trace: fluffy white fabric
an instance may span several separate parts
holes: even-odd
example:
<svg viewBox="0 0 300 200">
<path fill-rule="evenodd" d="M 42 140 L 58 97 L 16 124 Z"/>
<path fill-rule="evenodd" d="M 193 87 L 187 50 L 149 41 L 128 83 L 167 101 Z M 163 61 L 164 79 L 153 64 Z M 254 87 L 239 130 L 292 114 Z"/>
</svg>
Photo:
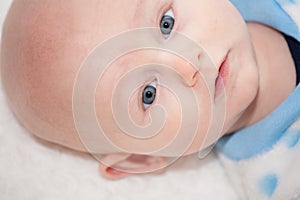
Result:
<svg viewBox="0 0 300 200">
<path fill-rule="evenodd" d="M 32 200 L 36 199 L 41 200 L 56 199 L 54 200 L 101 199 L 121 200 L 128 199 L 133 200 L 138 199 L 149 200 L 158 199 L 196 199 L 211 200 L 215 199 L 232 200 L 238 199 L 226 177 L 224 170 L 217 159 L 213 153 L 204 160 L 199 160 L 196 155 L 184 158 L 180 160 L 169 168 L 166 173 L 158 175 L 149 175 L 137 176 L 117 181 L 111 181 L 104 179 L 99 175 L 97 162 L 88 155 L 80 154 L 37 139 L 27 132 L 17 121 L 7 105 L 1 84 L 0 85 L 0 200 Z M 8 7 L 12 0 L 0 0 L 0 30 Z"/>
</svg>

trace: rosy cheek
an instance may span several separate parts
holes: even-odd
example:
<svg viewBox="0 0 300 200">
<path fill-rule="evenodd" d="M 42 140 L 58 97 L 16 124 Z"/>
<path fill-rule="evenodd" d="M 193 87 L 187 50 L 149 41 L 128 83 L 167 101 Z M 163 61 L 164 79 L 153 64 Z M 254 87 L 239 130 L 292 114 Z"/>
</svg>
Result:
<svg viewBox="0 0 300 200">
<path fill-rule="evenodd" d="M 204 81 L 199 77 L 197 84 L 193 87 L 187 87 L 181 88 L 187 91 L 193 91 L 193 95 L 189 96 L 181 96 L 179 95 L 175 96 L 175 94 L 168 89 L 160 89 L 159 98 L 157 104 L 161 104 L 166 110 L 167 116 L 167 120 L 170 126 L 166 126 L 166 131 L 168 136 L 165 142 L 170 142 L 173 138 L 178 137 L 179 129 L 184 131 L 179 133 L 184 135 L 187 140 L 181 142 L 186 145 L 186 150 L 185 154 L 190 154 L 198 151 L 205 144 L 205 138 L 209 135 L 210 122 L 212 115 L 211 110 L 213 105 L 209 95 L 207 87 Z M 187 113 L 181 110 L 188 108 L 184 105 L 191 103 L 192 106 L 194 101 L 196 105 Z M 182 151 L 178 153 L 183 153 Z"/>
<path fill-rule="evenodd" d="M 172 124 L 176 122 L 181 122 L 178 120 L 180 117 L 180 103 L 172 91 L 162 86 L 159 86 L 157 89 L 158 93 L 157 94 L 157 100 L 156 104 L 159 106 L 164 109 L 165 115 L 165 119 L 160 119 L 162 120 L 166 120 L 170 123 Z M 169 127 L 167 128 L 171 128 L 173 127 Z M 171 129 L 170 131 L 167 132 L 171 132 Z"/>
<path fill-rule="evenodd" d="M 157 98 L 155 103 L 153 107 L 155 110 L 155 106 L 156 106 L 163 110 L 164 114 L 165 115 L 160 115 L 158 120 L 161 121 L 165 121 L 165 125 L 160 134 L 164 136 L 162 141 L 160 142 L 167 144 L 173 140 L 179 132 L 181 124 L 181 107 L 180 102 L 176 96 L 169 90 L 163 87 L 159 86 L 157 88 Z"/>
</svg>

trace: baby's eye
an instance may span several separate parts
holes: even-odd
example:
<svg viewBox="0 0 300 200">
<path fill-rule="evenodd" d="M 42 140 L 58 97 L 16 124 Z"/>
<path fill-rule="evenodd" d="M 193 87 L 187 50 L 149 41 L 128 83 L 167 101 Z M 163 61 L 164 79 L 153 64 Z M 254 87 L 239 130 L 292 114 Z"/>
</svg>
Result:
<svg viewBox="0 0 300 200">
<path fill-rule="evenodd" d="M 174 14 L 171 8 L 170 10 L 168 10 L 162 18 L 160 24 L 160 28 L 162 33 L 165 38 L 168 38 L 170 34 L 171 33 L 174 26 L 175 21 L 174 16 Z"/>
<path fill-rule="evenodd" d="M 150 107 L 151 103 L 152 105 L 156 97 L 156 88 L 157 84 L 155 80 L 154 82 L 151 83 L 145 87 L 142 95 L 142 99 L 145 111 L 148 107 Z"/>
</svg>

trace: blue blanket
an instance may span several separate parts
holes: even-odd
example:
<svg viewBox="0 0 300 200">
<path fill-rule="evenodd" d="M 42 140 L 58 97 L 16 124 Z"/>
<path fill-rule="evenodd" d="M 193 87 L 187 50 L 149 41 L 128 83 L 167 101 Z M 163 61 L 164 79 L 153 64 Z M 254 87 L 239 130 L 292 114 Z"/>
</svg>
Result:
<svg viewBox="0 0 300 200">
<path fill-rule="evenodd" d="M 241 198 L 242 199 L 252 199 L 259 200 L 263 199 L 286 200 L 293 200 L 300 199 L 300 85 L 294 91 L 280 106 L 264 119 L 258 123 L 245 129 L 235 133 L 233 135 L 224 137 L 218 142 L 217 149 L 218 154 Z M 291 36 L 300 41 L 300 0 L 230 0 L 238 9 L 246 21 L 252 21 L 262 23 L 272 27 Z"/>
<path fill-rule="evenodd" d="M 246 21 L 258 22 L 273 27 L 278 30 L 286 34 L 291 36 L 300 41 L 300 28 L 299 30 L 300 22 L 300 0 L 230 0 L 234 6 L 238 9 L 245 20 Z"/>
</svg>

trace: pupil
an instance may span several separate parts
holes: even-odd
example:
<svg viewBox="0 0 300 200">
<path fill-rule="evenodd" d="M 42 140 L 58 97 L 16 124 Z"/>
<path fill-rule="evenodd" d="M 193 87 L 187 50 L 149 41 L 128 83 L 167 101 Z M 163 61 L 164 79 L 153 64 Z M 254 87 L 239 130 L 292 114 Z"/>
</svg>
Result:
<svg viewBox="0 0 300 200">
<path fill-rule="evenodd" d="M 170 27 L 170 24 L 167 22 L 165 22 L 163 26 L 165 27 L 163 28 L 167 28 L 166 29 Z"/>
<path fill-rule="evenodd" d="M 148 98 L 152 98 L 153 95 L 152 92 L 148 91 L 146 94 L 147 99 Z"/>
</svg>

